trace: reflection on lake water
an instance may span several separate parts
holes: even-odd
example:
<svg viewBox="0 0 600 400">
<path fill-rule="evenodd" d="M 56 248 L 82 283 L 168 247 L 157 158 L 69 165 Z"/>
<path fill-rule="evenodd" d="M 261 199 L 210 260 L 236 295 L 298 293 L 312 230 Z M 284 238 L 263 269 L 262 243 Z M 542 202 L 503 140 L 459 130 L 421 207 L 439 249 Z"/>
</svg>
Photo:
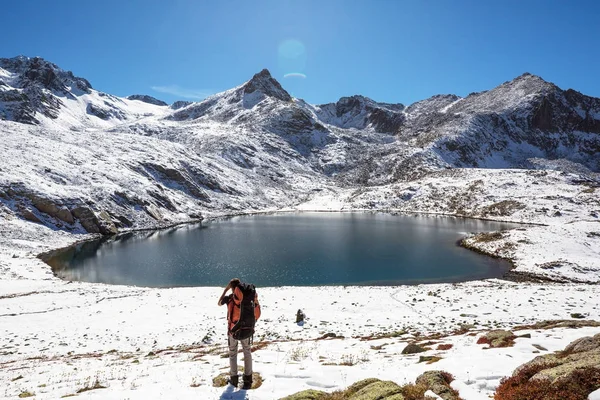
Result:
<svg viewBox="0 0 600 400">
<path fill-rule="evenodd" d="M 224 286 L 233 276 L 254 283 L 258 286 L 303 286 L 345 284 L 363 284 L 384 285 L 426 282 L 451 282 L 502 276 L 509 266 L 507 262 L 481 255 L 457 246 L 457 241 L 467 233 L 505 229 L 515 226 L 503 223 L 447 217 L 405 216 L 376 213 L 294 213 L 237 217 L 163 231 L 129 233 L 116 238 L 83 243 L 61 252 L 47 261 L 59 277 L 68 280 L 157 287 L 194 286 Z"/>
</svg>

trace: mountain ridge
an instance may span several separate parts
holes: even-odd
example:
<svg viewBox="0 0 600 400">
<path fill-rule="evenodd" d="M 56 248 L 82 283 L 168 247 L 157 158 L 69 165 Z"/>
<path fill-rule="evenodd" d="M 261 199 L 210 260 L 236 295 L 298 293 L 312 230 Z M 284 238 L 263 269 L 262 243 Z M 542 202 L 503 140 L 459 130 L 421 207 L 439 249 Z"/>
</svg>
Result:
<svg viewBox="0 0 600 400">
<path fill-rule="evenodd" d="M 437 95 L 410 105 L 383 103 L 359 95 L 343 97 L 334 103 L 314 105 L 290 96 L 266 69 L 240 85 L 197 102 L 177 102 L 168 107 L 145 95 L 123 98 L 97 91 L 86 81 L 41 60 L 23 59 L 12 62 L 11 71 L 0 69 L 0 132 L 3 136 L 2 151 L 6 156 L 0 164 L 0 202 L 16 216 L 63 229 L 107 233 L 130 227 L 167 224 L 211 212 L 290 208 L 319 192 L 362 191 L 403 182 L 415 182 L 448 170 L 469 168 L 545 170 L 552 169 L 579 174 L 586 181 L 600 180 L 600 100 L 571 90 L 565 91 L 535 75 L 525 74 L 489 90 L 464 96 Z M 409 201 L 413 194 L 402 192 L 396 201 Z"/>
</svg>

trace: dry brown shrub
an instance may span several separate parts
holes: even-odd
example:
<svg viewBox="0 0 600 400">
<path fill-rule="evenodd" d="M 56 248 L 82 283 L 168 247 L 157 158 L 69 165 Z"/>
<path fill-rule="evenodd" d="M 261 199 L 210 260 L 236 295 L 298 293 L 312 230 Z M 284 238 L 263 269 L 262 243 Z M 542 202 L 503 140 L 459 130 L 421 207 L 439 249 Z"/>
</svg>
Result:
<svg viewBox="0 0 600 400">
<path fill-rule="evenodd" d="M 538 364 L 523 369 L 517 374 L 511 377 L 502 379 L 498 388 L 494 396 L 494 400 L 586 400 L 590 393 L 600 388 L 600 369 L 589 367 L 577 369 L 566 379 L 561 379 L 554 383 L 550 383 L 546 380 L 534 379 L 536 380 L 529 379 L 541 370 L 555 366 L 557 364 Z"/>
</svg>

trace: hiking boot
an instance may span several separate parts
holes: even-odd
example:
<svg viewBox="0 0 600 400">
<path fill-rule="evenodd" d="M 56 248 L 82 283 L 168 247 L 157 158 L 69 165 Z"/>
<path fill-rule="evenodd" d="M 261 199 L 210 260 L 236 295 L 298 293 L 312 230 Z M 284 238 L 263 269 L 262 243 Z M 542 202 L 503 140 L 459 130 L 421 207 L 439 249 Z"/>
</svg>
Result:
<svg viewBox="0 0 600 400">
<path fill-rule="evenodd" d="M 228 383 L 232 385 L 237 388 L 239 383 L 239 376 L 237 375 L 235 376 L 230 376 L 230 377 L 227 382 Z"/>
<path fill-rule="evenodd" d="M 252 385 L 252 375 L 243 375 L 243 385 L 242 389 L 247 390 L 251 389 Z"/>
</svg>

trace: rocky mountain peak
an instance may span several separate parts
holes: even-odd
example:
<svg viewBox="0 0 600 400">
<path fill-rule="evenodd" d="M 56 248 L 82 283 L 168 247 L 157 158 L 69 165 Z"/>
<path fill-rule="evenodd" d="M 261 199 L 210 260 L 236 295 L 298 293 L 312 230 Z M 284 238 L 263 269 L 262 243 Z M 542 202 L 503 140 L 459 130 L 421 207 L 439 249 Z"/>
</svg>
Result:
<svg viewBox="0 0 600 400">
<path fill-rule="evenodd" d="M 288 92 L 284 90 L 278 81 L 274 79 L 267 69 L 264 69 L 253 76 L 243 87 L 244 94 L 250 94 L 256 92 L 260 92 L 267 96 L 275 98 L 284 101 L 291 101 L 292 99 Z"/>
<path fill-rule="evenodd" d="M 132 100 L 136 100 L 144 102 L 150 104 L 161 106 L 165 106 L 169 105 L 165 102 L 161 100 L 155 98 L 151 96 L 147 95 L 134 94 L 127 97 L 127 99 Z"/>
<path fill-rule="evenodd" d="M 0 58 L 0 67 L 11 73 L 18 75 L 18 86 L 25 88 L 33 86 L 37 86 L 61 93 L 67 93 L 76 90 L 82 91 L 88 94 L 92 86 L 86 79 L 74 76 L 72 72 L 63 70 L 55 64 L 47 61 L 40 57 L 35 57 L 31 58 L 23 56 L 18 56 L 13 58 Z"/>
<path fill-rule="evenodd" d="M 550 91 L 560 90 L 557 86 L 545 80 L 539 76 L 526 72 L 521 75 L 517 77 L 510 81 L 506 82 L 499 87 L 506 87 L 512 89 L 519 89 L 524 90 L 528 93 L 534 93 L 539 92 L 546 93 Z"/>
</svg>

